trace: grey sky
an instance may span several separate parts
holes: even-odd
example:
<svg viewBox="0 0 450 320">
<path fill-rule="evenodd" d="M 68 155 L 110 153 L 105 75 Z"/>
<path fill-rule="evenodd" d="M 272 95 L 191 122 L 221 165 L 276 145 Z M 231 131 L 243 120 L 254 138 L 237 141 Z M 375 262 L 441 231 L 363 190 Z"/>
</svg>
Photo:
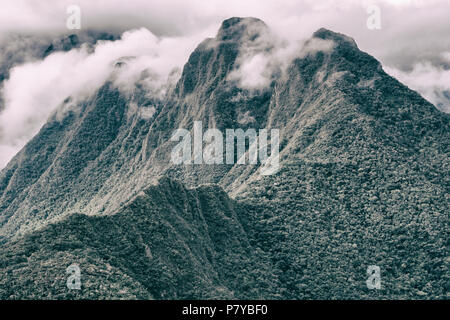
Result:
<svg viewBox="0 0 450 320">
<path fill-rule="evenodd" d="M 260 18 L 273 27 L 283 30 L 287 34 L 307 35 L 322 26 L 338 31 L 343 32 L 355 38 L 361 48 L 368 51 L 384 62 L 398 65 L 407 68 L 415 60 L 437 58 L 441 52 L 450 50 L 450 18 L 450 2 L 446 0 L 375 0 L 371 1 L 361 0 L 287 0 L 283 1 L 267 0 L 188 0 L 168 0 L 164 1 L 144 0 L 130 0 L 126 1 L 114 0 L 48 0 L 40 1 L 26 0 L 6 1 L 2 0 L 0 15 L 0 34 L 10 31 L 38 33 L 47 32 L 66 32 L 67 6 L 73 3 L 81 8 L 82 27 L 121 31 L 144 26 L 158 36 L 168 36 L 192 34 L 207 29 L 214 31 L 222 20 L 231 16 L 254 16 Z M 377 4 L 381 10 L 381 30 L 370 30 L 365 26 L 369 15 L 366 11 L 370 4 Z"/>
</svg>

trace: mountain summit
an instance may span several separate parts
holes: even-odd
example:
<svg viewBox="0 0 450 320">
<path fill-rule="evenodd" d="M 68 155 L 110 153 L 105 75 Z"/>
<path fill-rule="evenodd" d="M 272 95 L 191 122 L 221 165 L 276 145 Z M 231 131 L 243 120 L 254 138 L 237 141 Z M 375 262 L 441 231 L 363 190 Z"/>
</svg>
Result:
<svg viewBox="0 0 450 320">
<path fill-rule="evenodd" d="M 267 25 L 261 20 L 256 18 L 248 17 L 246 18 L 234 17 L 223 21 L 221 26 L 217 34 L 216 39 L 220 41 L 240 41 L 238 42 L 250 41 L 259 36 L 262 31 L 268 30 Z"/>
<path fill-rule="evenodd" d="M 131 100 L 107 82 L 96 94 L 60 118 L 53 117 L 0 173 L 0 240 L 5 248 L 0 254 L 0 267 L 3 275 L 0 298 L 80 298 L 125 297 L 174 299 L 225 298 L 345 299 L 350 298 L 446 298 L 446 238 L 448 203 L 449 115 L 441 112 L 419 95 L 385 73 L 377 59 L 359 50 L 353 39 L 326 29 L 317 30 L 285 70 L 270 73 L 268 83 L 264 88 L 255 90 L 244 87 L 229 75 L 242 70 L 247 52 L 269 56 L 276 44 L 267 43 L 269 30 L 262 20 L 252 18 L 232 18 L 224 21 L 216 37 L 204 40 L 191 54 L 177 83 L 163 99 L 138 94 Z M 179 128 L 192 128 L 195 121 L 201 121 L 204 128 L 280 129 L 280 172 L 270 176 L 260 176 L 259 165 L 175 165 L 171 163 L 172 133 Z M 83 270 L 92 270 L 81 292 L 74 296 L 65 289 L 63 264 L 78 263 Z M 378 265 L 382 271 L 383 290 L 368 290 L 365 283 L 369 265 Z M 33 278 L 16 276 L 18 268 L 34 274 Z M 142 117 L 143 111 L 152 107 L 152 116 Z M 98 282 L 108 279 L 99 292 Z M 36 291 L 36 283 L 45 285 Z M 48 267 L 35 269 L 36 264 Z"/>
</svg>

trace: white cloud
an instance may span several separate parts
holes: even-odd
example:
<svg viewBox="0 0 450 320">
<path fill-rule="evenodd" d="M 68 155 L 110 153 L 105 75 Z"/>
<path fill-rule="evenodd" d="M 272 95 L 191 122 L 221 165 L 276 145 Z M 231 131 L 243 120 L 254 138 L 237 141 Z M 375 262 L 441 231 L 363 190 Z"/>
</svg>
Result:
<svg viewBox="0 0 450 320">
<path fill-rule="evenodd" d="M 306 56 L 310 54 L 314 54 L 320 51 L 326 52 L 332 49 L 334 45 L 332 41 L 315 38 L 303 43 L 297 42 L 273 41 L 277 45 L 269 50 L 262 49 L 261 51 L 244 52 L 238 57 L 239 67 L 229 74 L 228 80 L 237 81 L 242 88 L 249 90 L 261 90 L 269 86 L 276 73 L 284 73 L 287 68 L 294 58 Z"/>
<path fill-rule="evenodd" d="M 405 84 L 412 89 L 418 91 L 425 98 L 437 106 L 444 112 L 450 113 L 450 70 L 445 70 L 434 66 L 428 62 L 415 64 L 412 71 L 403 71 L 395 68 L 385 67 L 386 72 L 398 79 L 401 82 Z M 445 92 L 447 92 L 447 97 Z"/>
<path fill-rule="evenodd" d="M 2 92 L 4 97 L 5 108 L 0 114 L 0 147 L 2 151 L 0 158 L 0 167 L 4 166 L 15 152 L 21 149 L 30 138 L 35 135 L 48 118 L 65 99 L 70 96 L 79 100 L 83 99 L 94 93 L 107 79 L 111 79 L 122 90 L 131 90 L 134 83 L 145 75 L 144 83 L 148 86 L 148 90 L 159 94 L 163 94 L 160 89 L 164 87 L 170 77 L 173 70 L 181 67 L 186 61 L 188 56 L 200 39 L 196 37 L 158 38 L 145 28 L 124 33 L 120 40 L 99 42 L 92 53 L 84 47 L 66 52 L 56 52 L 39 61 L 28 63 L 15 67 L 11 70 L 10 77 L 4 84 Z M 115 64 L 121 61 L 126 63 L 120 68 L 114 68 Z"/>
<path fill-rule="evenodd" d="M 259 53 L 249 57 L 244 61 L 242 63 L 241 67 L 237 69 L 230 73 L 228 79 L 232 81 L 238 81 L 241 87 L 248 89 L 262 89 L 266 87 L 270 84 L 270 69 L 269 65 L 270 61 L 270 56 L 262 53 Z"/>
<path fill-rule="evenodd" d="M 249 90 L 261 90 L 268 87 L 277 74 L 284 73 L 286 69 L 291 63 L 294 58 L 306 56 L 310 54 L 314 54 L 319 51 L 328 51 L 335 45 L 332 41 L 315 38 L 311 39 L 301 38 L 297 35 L 288 37 L 278 29 L 272 30 L 263 24 L 255 22 L 249 25 L 250 21 L 244 20 L 239 24 L 246 24 L 246 30 L 245 40 L 241 46 L 234 70 L 229 75 L 227 80 L 232 81 L 236 81 L 240 87 Z"/>
<path fill-rule="evenodd" d="M 168 0 L 164 1 L 154 0 L 97 0 L 78 0 L 74 2 L 81 8 L 82 29 L 96 28 L 106 31 L 145 27 L 157 35 L 191 35 L 207 29 L 211 32 L 217 29 L 221 21 L 232 16 L 253 16 L 261 19 L 285 38 L 293 40 L 303 39 L 319 28 L 323 27 L 349 35 L 356 40 L 361 49 L 373 55 L 385 65 L 395 66 L 403 70 L 422 60 L 436 59 L 441 53 L 450 49 L 450 20 L 448 16 L 450 5 L 449 0 L 287 0 L 281 2 L 277 0 L 209 0 Z M 31 33 L 54 32 L 72 32 L 66 29 L 67 6 L 74 3 L 72 0 L 50 0 L 38 2 L 33 0 L 18 0 L 2 3 L 0 14 L 0 38 L 6 31 L 21 31 Z M 365 9 L 372 4 L 379 5 L 381 10 L 381 30 L 369 30 L 366 25 L 368 15 Z"/>
</svg>

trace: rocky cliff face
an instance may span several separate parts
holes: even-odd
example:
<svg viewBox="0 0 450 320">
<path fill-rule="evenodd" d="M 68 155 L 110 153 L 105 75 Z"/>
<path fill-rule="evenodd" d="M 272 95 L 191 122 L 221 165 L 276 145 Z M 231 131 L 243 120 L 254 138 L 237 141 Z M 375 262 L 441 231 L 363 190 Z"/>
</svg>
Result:
<svg viewBox="0 0 450 320">
<path fill-rule="evenodd" d="M 266 43 L 269 31 L 261 20 L 250 18 L 232 18 L 225 21 L 215 38 L 203 41 L 191 55 L 176 86 L 172 87 L 164 98 L 149 98 L 137 91 L 132 98 L 123 95 L 109 83 L 82 104 L 49 121 L 0 174 L 0 234 L 8 251 L 2 255 L 2 271 L 12 277 L 18 265 L 30 271 L 51 256 L 61 257 L 62 265 L 54 261 L 53 273 L 71 260 L 65 257 L 72 251 L 53 245 L 49 238 L 64 239 L 64 230 L 72 228 L 77 250 L 91 268 L 111 266 L 113 274 L 126 273 L 127 281 L 108 280 L 107 296 L 116 297 L 123 286 L 129 297 L 177 298 L 224 297 L 255 298 L 441 298 L 446 296 L 445 279 L 447 267 L 446 238 L 448 203 L 449 116 L 385 73 L 377 60 L 360 50 L 351 38 L 325 29 L 319 29 L 305 45 L 314 48 L 301 53 L 285 69 L 270 73 L 268 85 L 258 90 L 245 88 L 230 75 L 241 67 L 243 52 L 270 52 L 275 49 Z M 192 128 L 194 121 L 202 121 L 204 128 L 275 128 L 280 130 L 280 172 L 271 176 L 260 176 L 257 165 L 174 165 L 170 162 L 171 136 L 176 128 Z M 174 196 L 161 202 L 147 198 L 159 179 L 165 175 L 193 188 L 210 182 L 226 190 L 227 196 L 216 187 L 204 187 L 190 191 L 171 180 L 164 180 L 162 190 Z M 379 265 L 383 271 L 383 290 L 368 291 L 365 284 L 367 265 Z M 139 247 L 123 248 L 135 258 L 122 258 L 120 243 L 99 245 L 120 236 L 127 225 L 126 242 Z M 150 230 L 155 227 L 148 221 L 159 221 L 160 233 L 167 235 L 167 247 Z M 14 287 L 2 292 L 4 297 L 30 296 L 34 292 L 19 279 L 25 288 L 18 296 L 11 296 Z M 40 254 L 26 248 L 36 236 Z M 62 280 L 56 276 L 60 290 L 54 296 L 65 297 Z M 202 188 L 209 190 L 206 199 L 198 198 Z M 232 278 L 243 276 L 245 285 L 236 283 Z M 150 118 L 142 116 L 149 107 L 152 111 Z M 147 249 L 160 251 L 149 258 Z M 180 196 L 193 193 L 191 201 Z M 185 222 L 185 215 L 198 217 Z M 86 287 L 96 287 L 93 279 Z M 222 242 L 226 232 L 229 243 Z M 168 287 L 164 294 L 158 286 Z M 87 297 L 87 291 L 76 297 Z M 91 233 L 84 240 L 86 229 Z"/>
</svg>

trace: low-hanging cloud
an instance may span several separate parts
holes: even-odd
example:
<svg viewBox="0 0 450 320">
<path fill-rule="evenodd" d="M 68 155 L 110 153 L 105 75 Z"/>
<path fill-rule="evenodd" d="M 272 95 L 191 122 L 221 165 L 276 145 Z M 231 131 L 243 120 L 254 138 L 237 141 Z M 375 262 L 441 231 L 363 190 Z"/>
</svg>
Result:
<svg viewBox="0 0 450 320">
<path fill-rule="evenodd" d="M 244 50 L 238 57 L 238 67 L 230 73 L 227 80 L 236 81 L 241 88 L 251 91 L 258 91 L 269 87 L 272 80 L 284 74 L 287 68 L 294 58 L 299 58 L 322 51 L 327 52 L 334 47 L 334 42 L 330 40 L 326 40 L 314 38 L 304 42 L 292 42 L 277 40 L 279 45 L 270 48 L 257 51 L 250 51 Z"/>
<path fill-rule="evenodd" d="M 182 36 L 191 35 L 207 29 L 217 29 L 221 21 L 232 16 L 250 16 L 259 18 L 288 38 L 304 38 L 319 28 L 323 27 L 346 34 L 354 38 L 362 48 L 388 64 L 397 64 L 403 69 L 422 59 L 438 55 L 443 51 L 448 51 L 449 43 L 450 22 L 448 15 L 450 4 L 448 0 L 288 0 L 281 2 L 277 0 L 245 0 L 208 0 L 168 0 L 164 1 L 154 0 L 95 0 L 49 0 L 38 3 L 33 0 L 19 0 L 2 4 L 0 15 L 0 42 L 3 35 L 9 32 L 42 33 L 68 32 L 66 25 L 67 14 L 66 10 L 69 5 L 76 4 L 81 8 L 81 26 L 83 30 L 94 29 L 105 31 L 122 30 L 144 27 L 159 36 Z M 381 30 L 369 30 L 366 23 L 369 16 L 366 9 L 371 5 L 379 5 L 381 16 Z"/>
<path fill-rule="evenodd" d="M 32 62 L 17 66 L 11 70 L 9 79 L 5 81 L 2 91 L 4 99 L 4 109 L 0 114 L 0 167 L 4 166 L 15 153 L 22 148 L 29 139 L 36 134 L 49 117 L 66 98 L 71 97 L 79 101 L 85 99 L 94 93 L 105 81 L 110 80 L 121 90 L 125 93 L 133 89 L 133 84 L 144 77 L 144 82 L 148 87 L 148 91 L 158 95 L 164 94 L 162 89 L 171 78 L 171 74 L 182 66 L 195 46 L 199 39 L 195 37 L 159 38 L 146 29 L 142 28 L 137 30 L 126 32 L 122 35 L 121 39 L 116 41 L 102 41 L 97 44 L 93 52 L 85 46 L 65 52 L 56 52 L 39 61 Z M 123 67 L 115 68 L 117 63 L 122 63 Z"/>
<path fill-rule="evenodd" d="M 303 38 L 303 35 L 298 35 L 294 37 L 287 37 L 278 29 L 273 30 L 267 27 L 264 23 L 249 19 L 245 19 L 240 22 L 238 27 L 246 31 L 241 37 L 244 39 L 240 47 L 234 70 L 228 75 L 227 80 L 235 82 L 239 87 L 251 91 L 259 91 L 267 88 L 274 79 L 284 74 L 284 73 L 295 57 L 299 58 L 322 51 L 325 52 L 331 50 L 334 46 L 333 41 L 316 38 Z"/>
<path fill-rule="evenodd" d="M 450 113 L 450 69 L 440 68 L 433 65 L 429 62 L 419 63 L 414 65 L 412 71 L 404 71 L 394 68 L 385 67 L 386 72 L 393 76 L 403 83 L 407 84 L 410 88 L 419 92 L 425 98 L 431 102 L 444 112 Z M 443 59 L 447 59 L 450 64 L 450 52 L 443 55 Z"/>
</svg>

